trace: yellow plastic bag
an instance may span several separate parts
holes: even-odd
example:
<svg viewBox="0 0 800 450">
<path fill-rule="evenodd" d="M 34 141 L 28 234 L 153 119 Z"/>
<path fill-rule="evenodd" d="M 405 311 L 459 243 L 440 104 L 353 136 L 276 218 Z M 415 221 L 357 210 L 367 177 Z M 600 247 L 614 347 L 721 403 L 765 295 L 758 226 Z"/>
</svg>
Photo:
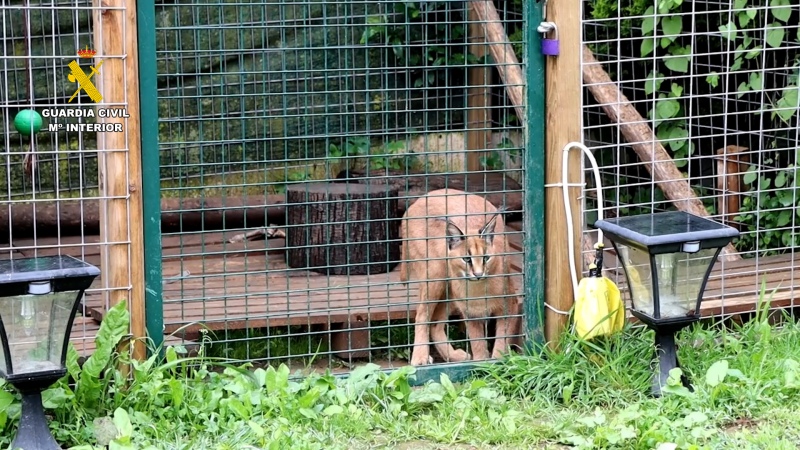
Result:
<svg viewBox="0 0 800 450">
<path fill-rule="evenodd" d="M 600 335 L 608 335 L 623 329 L 625 321 L 625 310 L 618 287 L 609 278 L 591 276 L 582 279 L 579 284 L 574 309 L 574 320 L 575 330 L 578 336 L 588 340 Z"/>
</svg>

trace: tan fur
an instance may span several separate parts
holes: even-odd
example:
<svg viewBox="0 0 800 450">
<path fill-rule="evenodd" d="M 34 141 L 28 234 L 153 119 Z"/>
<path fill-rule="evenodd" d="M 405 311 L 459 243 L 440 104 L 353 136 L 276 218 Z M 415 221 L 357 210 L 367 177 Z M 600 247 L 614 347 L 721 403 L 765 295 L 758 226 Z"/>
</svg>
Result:
<svg viewBox="0 0 800 450">
<path fill-rule="evenodd" d="M 439 353 L 446 361 L 483 360 L 490 358 L 485 333 L 485 325 L 490 316 L 518 315 L 519 307 L 507 260 L 503 254 L 508 252 L 508 243 L 504 233 L 504 221 L 497 208 L 484 198 L 453 189 L 443 189 L 430 192 L 413 203 L 405 213 L 400 227 L 401 251 L 400 277 L 402 282 L 411 281 L 418 282 L 419 302 L 416 312 L 414 346 L 410 363 L 417 366 L 431 363 L 430 342 L 431 337 Z M 462 350 L 455 350 L 447 339 L 443 323 L 448 317 L 448 306 L 466 320 L 466 330 L 472 352 L 472 356 Z M 519 317 L 498 317 L 496 329 L 497 336 L 491 357 L 498 358 L 508 347 L 512 335 L 518 333 Z M 465 261 L 465 257 L 470 258 L 470 265 Z"/>
</svg>

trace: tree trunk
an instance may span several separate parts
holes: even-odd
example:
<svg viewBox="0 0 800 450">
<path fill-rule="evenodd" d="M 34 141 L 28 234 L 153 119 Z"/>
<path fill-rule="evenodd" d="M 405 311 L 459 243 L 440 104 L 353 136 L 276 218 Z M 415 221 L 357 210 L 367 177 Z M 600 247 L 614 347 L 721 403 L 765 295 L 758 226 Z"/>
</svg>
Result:
<svg viewBox="0 0 800 450">
<path fill-rule="evenodd" d="M 385 273 L 391 271 L 399 261 L 400 246 L 397 189 L 386 185 L 322 183 L 302 183 L 286 188 L 287 225 L 286 229 L 287 265 L 292 268 L 307 269 L 330 275 L 360 275 Z"/>
</svg>

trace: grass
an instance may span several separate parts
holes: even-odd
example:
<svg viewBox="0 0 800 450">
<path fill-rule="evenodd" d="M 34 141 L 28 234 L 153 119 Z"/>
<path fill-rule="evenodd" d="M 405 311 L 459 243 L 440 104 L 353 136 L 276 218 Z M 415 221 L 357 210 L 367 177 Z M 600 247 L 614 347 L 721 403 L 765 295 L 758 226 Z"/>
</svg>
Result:
<svg viewBox="0 0 800 450">
<path fill-rule="evenodd" d="M 409 383 L 415 369 L 409 367 L 387 374 L 368 364 L 356 368 L 346 380 L 323 374 L 294 379 L 286 366 L 253 369 L 247 366 L 233 366 L 204 354 L 194 358 L 182 358 L 174 348 L 166 348 L 164 361 L 131 362 L 131 377 L 128 381 L 116 370 L 117 364 L 129 362 L 126 354 L 116 354 L 116 344 L 127 332 L 128 318 L 124 303 L 110 310 L 98 336 L 96 352 L 79 368 L 76 354 L 71 349 L 68 364 L 71 380 L 63 379 L 43 395 L 53 431 L 61 444 L 77 449 L 368 449 L 599 449 L 797 449 L 800 435 L 800 326 L 791 318 L 779 326 L 772 326 L 763 312 L 744 325 L 728 327 L 702 323 L 679 334 L 679 358 L 695 389 L 691 392 L 674 382 L 660 399 L 648 396 L 652 358 L 652 332 L 628 327 L 619 335 L 586 343 L 564 334 L 558 354 L 547 350 L 509 356 L 497 364 L 483 364 L 472 379 L 455 385 L 447 376 L 414 389 Z M 12 388 L 0 387 L 0 448 L 7 447 L 15 431 L 20 406 Z"/>
<path fill-rule="evenodd" d="M 331 338 L 336 329 L 326 330 L 324 326 L 313 326 L 297 326 L 227 330 L 208 333 L 209 343 L 204 351 L 206 355 L 236 361 L 268 361 L 272 365 L 286 364 L 290 366 L 297 365 L 308 365 L 321 357 L 332 354 Z M 413 323 L 408 319 L 396 319 L 369 322 L 369 339 L 370 359 L 375 360 L 409 360 L 413 342 Z M 455 348 L 466 349 L 467 341 L 463 323 L 454 326 L 447 324 L 445 329 Z"/>
</svg>

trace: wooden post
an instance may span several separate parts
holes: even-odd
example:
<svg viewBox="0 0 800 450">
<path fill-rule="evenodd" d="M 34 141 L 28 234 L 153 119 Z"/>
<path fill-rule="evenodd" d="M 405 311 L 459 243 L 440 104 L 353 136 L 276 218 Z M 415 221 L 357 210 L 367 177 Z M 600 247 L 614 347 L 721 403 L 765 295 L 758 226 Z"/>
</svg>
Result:
<svg viewBox="0 0 800 450">
<path fill-rule="evenodd" d="M 746 172 L 750 163 L 747 148 L 735 145 L 731 145 L 716 150 L 717 170 L 717 187 L 718 191 L 717 204 L 718 208 L 717 212 L 720 216 L 720 222 L 741 230 L 741 223 L 734 220 L 740 211 L 743 176 Z"/>
<path fill-rule="evenodd" d="M 121 125 L 122 132 L 98 132 L 98 177 L 100 202 L 101 264 L 103 287 L 107 289 L 105 299 L 108 306 L 127 300 L 130 313 L 132 338 L 136 339 L 145 336 L 143 240 L 141 144 L 140 139 L 137 45 L 136 0 L 104 0 L 94 3 L 106 8 L 93 10 L 96 61 L 103 60 L 102 68 L 96 82 L 103 99 L 97 106 L 98 110 L 127 112 L 127 117 L 97 117 L 97 123 Z M 137 339 L 132 356 L 143 360 L 146 355 L 145 343 Z"/>
<path fill-rule="evenodd" d="M 468 171 L 479 171 L 484 169 L 481 164 L 481 158 L 485 156 L 491 139 L 491 96 L 489 68 L 482 64 L 469 68 L 468 73 L 468 82 L 469 86 L 467 102 L 468 107 L 466 140 L 467 150 L 466 167 Z M 485 33 L 480 22 L 480 17 L 474 8 L 469 8 L 468 17 L 469 24 L 468 29 L 469 49 L 470 53 L 482 61 L 487 53 Z"/>
<path fill-rule="evenodd" d="M 581 142 L 581 73 L 580 69 L 581 59 L 581 0 L 563 0 L 548 3 L 546 20 L 556 24 L 560 41 L 560 55 L 547 57 L 546 64 L 546 185 L 562 183 L 562 167 L 563 147 L 571 141 Z M 562 313 L 570 310 L 574 296 L 569 264 L 569 239 L 575 243 L 576 254 L 575 263 L 579 279 L 582 266 L 581 250 L 582 246 L 582 211 L 577 199 L 582 193 L 581 187 L 562 187 L 546 189 L 545 258 L 545 283 L 546 301 L 552 308 L 547 308 L 545 318 L 545 338 L 552 348 L 567 324 L 568 316 Z M 567 183 L 576 184 L 581 182 L 582 151 L 575 149 L 568 154 L 569 172 Z M 565 210 L 561 189 L 569 189 L 570 206 L 574 231 L 572 237 L 567 234 Z M 539 51 L 531 47 L 530 52 Z"/>
</svg>

